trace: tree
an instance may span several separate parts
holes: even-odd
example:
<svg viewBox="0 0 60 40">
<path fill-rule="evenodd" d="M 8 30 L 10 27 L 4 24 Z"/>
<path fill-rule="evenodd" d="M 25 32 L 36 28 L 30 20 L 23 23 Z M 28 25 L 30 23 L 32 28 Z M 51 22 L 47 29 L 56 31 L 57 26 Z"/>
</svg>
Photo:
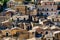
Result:
<svg viewBox="0 0 60 40">
<path fill-rule="evenodd" d="M 3 0 L 3 8 L 6 8 L 7 6 L 7 2 L 10 0 Z"/>
<path fill-rule="evenodd" d="M 3 5 L 3 4 L 8 2 L 10 0 L 0 0 L 0 4 Z"/>
<path fill-rule="evenodd" d="M 7 6 L 7 2 L 10 0 L 0 0 L 0 12 L 4 10 Z"/>
</svg>

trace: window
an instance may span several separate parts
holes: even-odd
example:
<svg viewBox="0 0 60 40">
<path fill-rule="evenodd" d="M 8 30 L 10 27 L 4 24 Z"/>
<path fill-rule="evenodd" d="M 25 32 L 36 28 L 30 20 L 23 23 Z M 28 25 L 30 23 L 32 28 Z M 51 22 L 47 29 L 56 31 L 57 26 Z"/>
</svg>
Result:
<svg viewBox="0 0 60 40">
<path fill-rule="evenodd" d="M 40 13 L 41 16 L 43 16 L 43 13 Z"/>
<path fill-rule="evenodd" d="M 26 19 L 27 18 L 24 18 L 24 22 Z"/>
<path fill-rule="evenodd" d="M 41 9 L 36 10 L 39 11 Z"/>
<path fill-rule="evenodd" d="M 58 5 L 57 10 L 60 10 L 60 6 L 59 7 Z"/>
<path fill-rule="evenodd" d="M 44 11 L 44 7 L 42 10 Z"/>
<path fill-rule="evenodd" d="M 56 13 L 55 12 L 55 14 L 56 14 Z"/>
<path fill-rule="evenodd" d="M 49 38 L 48 40 L 50 40 Z"/>
<path fill-rule="evenodd" d="M 48 40 L 50 40 L 49 38 Z"/>
<path fill-rule="evenodd" d="M 54 19 L 51 20 L 54 21 Z"/>
<path fill-rule="evenodd" d="M 54 6 L 56 4 L 54 1 Z"/>
<path fill-rule="evenodd" d="M 49 4 L 52 5 L 52 3 Z"/>
<path fill-rule="evenodd" d="M 47 10 L 48 12 L 48 9 Z"/>
<path fill-rule="evenodd" d="M 46 2 L 45 5 L 47 5 Z"/>
<path fill-rule="evenodd" d="M 46 34 L 48 34 L 48 31 L 46 31 Z"/>
<path fill-rule="evenodd" d="M 56 20 L 59 22 L 59 19 Z"/>
<path fill-rule="evenodd" d="M 6 36 L 8 36 L 8 32 L 7 31 Z"/>
<path fill-rule="evenodd" d="M 53 9 L 50 10 L 53 11 Z"/>
<path fill-rule="evenodd" d="M 47 14 L 48 16 L 48 13 Z"/>
</svg>

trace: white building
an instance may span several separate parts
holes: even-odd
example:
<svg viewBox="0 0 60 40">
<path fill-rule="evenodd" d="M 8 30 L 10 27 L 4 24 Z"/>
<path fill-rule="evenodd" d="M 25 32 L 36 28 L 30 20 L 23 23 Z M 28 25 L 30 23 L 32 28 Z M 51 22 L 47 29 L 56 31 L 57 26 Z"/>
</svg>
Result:
<svg viewBox="0 0 60 40">
<path fill-rule="evenodd" d="M 48 33 L 46 36 L 46 40 L 53 40 L 53 35 L 49 30 Z"/>
<path fill-rule="evenodd" d="M 53 15 L 55 16 L 52 15 L 50 16 L 48 16 L 47 19 L 50 19 L 52 21 L 60 21 L 60 15 Z"/>
<path fill-rule="evenodd" d="M 38 5 L 39 13 L 39 14 L 43 13 L 43 15 L 57 15 L 58 14 L 57 9 L 57 5 L 53 5 L 53 3 L 51 4 L 50 5 L 48 1 L 47 3 L 41 4 L 43 5 Z"/>
<path fill-rule="evenodd" d="M 12 19 L 17 20 L 18 17 L 19 19 L 20 20 L 24 20 L 25 17 L 26 21 L 28 19 L 28 15 L 24 15 L 20 16 L 16 16 Z"/>
<path fill-rule="evenodd" d="M 45 19 L 39 19 L 39 24 L 43 24 L 41 25 L 45 24 L 43 23 L 49 21 Z"/>
</svg>

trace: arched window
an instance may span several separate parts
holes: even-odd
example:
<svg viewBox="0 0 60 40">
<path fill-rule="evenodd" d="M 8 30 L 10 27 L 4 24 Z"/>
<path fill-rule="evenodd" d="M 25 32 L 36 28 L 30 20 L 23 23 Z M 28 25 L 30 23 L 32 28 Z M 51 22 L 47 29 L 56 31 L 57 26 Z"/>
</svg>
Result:
<svg viewBox="0 0 60 40">
<path fill-rule="evenodd" d="M 8 32 L 7 31 L 6 36 L 8 36 Z"/>
</svg>

